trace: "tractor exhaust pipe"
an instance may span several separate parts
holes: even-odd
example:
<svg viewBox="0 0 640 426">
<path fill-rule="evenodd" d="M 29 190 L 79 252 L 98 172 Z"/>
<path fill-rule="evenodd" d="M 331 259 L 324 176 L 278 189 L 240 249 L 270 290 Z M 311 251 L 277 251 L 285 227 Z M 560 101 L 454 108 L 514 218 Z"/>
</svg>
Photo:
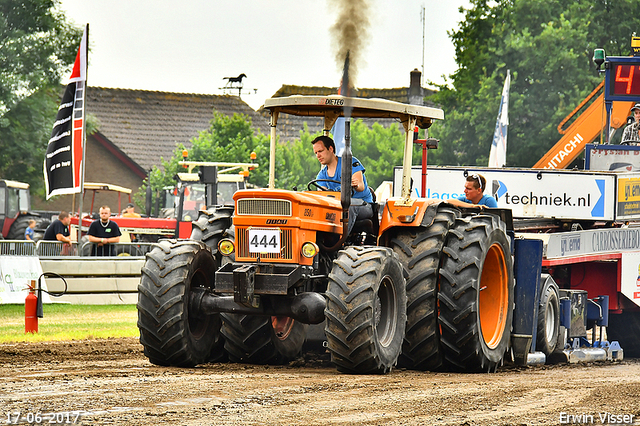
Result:
<svg viewBox="0 0 640 426">
<path fill-rule="evenodd" d="M 234 302 L 234 296 L 222 296 L 213 294 L 210 289 L 198 287 L 191 289 L 189 308 L 192 314 L 203 316 L 216 314 L 221 312 L 238 314 L 270 316 L 285 316 L 306 324 L 318 324 L 323 322 L 325 318 L 324 312 L 326 305 L 326 300 L 321 294 L 312 292 L 302 293 L 292 297 L 288 296 L 277 297 L 277 303 L 271 303 L 271 298 L 263 298 L 257 308 L 247 306 Z"/>
</svg>

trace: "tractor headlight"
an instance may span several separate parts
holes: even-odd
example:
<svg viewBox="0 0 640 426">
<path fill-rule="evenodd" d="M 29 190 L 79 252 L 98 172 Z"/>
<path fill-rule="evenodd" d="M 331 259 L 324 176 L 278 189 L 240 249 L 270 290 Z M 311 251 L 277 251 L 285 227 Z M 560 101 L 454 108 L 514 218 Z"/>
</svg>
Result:
<svg viewBox="0 0 640 426">
<path fill-rule="evenodd" d="M 232 240 L 228 239 L 222 239 L 218 244 L 218 249 L 220 253 L 224 256 L 228 256 L 232 254 L 235 250 L 234 242 Z"/>
<path fill-rule="evenodd" d="M 306 242 L 302 245 L 302 249 L 301 252 L 303 256 L 307 258 L 311 258 L 315 256 L 318 253 L 319 249 L 317 245 L 315 243 L 311 242 Z"/>
</svg>

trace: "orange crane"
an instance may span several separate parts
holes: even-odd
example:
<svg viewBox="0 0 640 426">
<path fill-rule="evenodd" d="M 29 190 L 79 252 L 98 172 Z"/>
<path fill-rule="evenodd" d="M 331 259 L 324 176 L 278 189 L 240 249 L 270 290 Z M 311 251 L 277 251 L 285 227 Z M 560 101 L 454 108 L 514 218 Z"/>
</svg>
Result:
<svg viewBox="0 0 640 426">
<path fill-rule="evenodd" d="M 577 118 L 566 130 L 562 127 L 579 111 L 602 90 L 605 85 L 605 80 L 580 103 L 558 126 L 558 130 L 562 137 L 532 168 L 557 169 L 564 169 L 582 152 L 587 144 L 594 141 L 606 127 L 605 98 L 605 93 L 601 93 Z M 626 119 L 634 102 L 630 101 L 613 101 L 612 105 L 610 122 L 611 128 L 618 129 L 626 124 Z"/>
</svg>

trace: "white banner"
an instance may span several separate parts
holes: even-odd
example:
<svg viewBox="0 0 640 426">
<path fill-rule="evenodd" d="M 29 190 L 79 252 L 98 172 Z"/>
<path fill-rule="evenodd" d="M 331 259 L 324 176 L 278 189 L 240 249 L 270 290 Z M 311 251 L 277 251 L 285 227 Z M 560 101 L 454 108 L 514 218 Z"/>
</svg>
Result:
<svg viewBox="0 0 640 426">
<path fill-rule="evenodd" d="M 554 217 L 587 220 L 614 220 L 616 201 L 616 173 L 531 169 L 495 169 L 452 167 L 429 167 L 427 171 L 427 189 L 426 198 L 447 199 L 464 196 L 465 170 L 468 174 L 479 173 L 487 179 L 487 188 L 484 193 L 495 197 L 499 207 L 511 209 L 515 218 Z M 421 194 L 421 166 L 414 166 L 411 171 L 414 195 Z M 394 175 L 394 196 L 400 196 L 402 168 L 396 167 Z"/>
<path fill-rule="evenodd" d="M 571 232 L 562 232 L 550 234 L 548 242 L 546 255 L 547 259 L 593 254 L 640 251 L 640 228 L 605 228 L 599 229 Z"/>
<path fill-rule="evenodd" d="M 28 292 L 28 288 L 32 280 L 37 281 L 43 271 L 38 256 L 0 256 L 0 257 L 0 304 L 24 304 Z M 50 303 L 51 301 L 48 294 L 43 293 L 43 303 Z M 47 290 L 45 279 L 43 277 L 42 282 L 42 289 Z"/>
</svg>

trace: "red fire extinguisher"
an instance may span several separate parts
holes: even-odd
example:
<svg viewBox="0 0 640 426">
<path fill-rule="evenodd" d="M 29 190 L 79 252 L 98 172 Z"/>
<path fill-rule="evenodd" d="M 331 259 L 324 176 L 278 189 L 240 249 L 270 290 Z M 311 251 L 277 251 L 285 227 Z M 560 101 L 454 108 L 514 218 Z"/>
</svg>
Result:
<svg viewBox="0 0 640 426">
<path fill-rule="evenodd" d="M 25 302 L 25 333 L 38 333 L 38 316 L 37 314 L 38 298 L 35 293 L 35 280 L 32 280 L 29 289 L 29 293 L 26 297 Z"/>
</svg>

